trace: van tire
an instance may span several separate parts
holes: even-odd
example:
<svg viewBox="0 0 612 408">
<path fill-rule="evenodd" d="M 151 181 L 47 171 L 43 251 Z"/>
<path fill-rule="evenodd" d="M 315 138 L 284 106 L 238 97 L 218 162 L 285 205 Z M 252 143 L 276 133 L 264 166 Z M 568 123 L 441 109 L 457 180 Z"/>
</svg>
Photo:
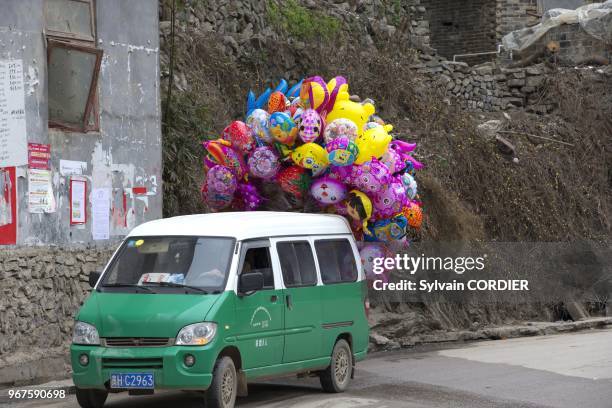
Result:
<svg viewBox="0 0 612 408">
<path fill-rule="evenodd" d="M 108 395 L 108 391 L 104 390 L 92 389 L 83 389 L 76 387 L 76 396 L 78 404 L 83 408 L 101 408 L 103 407 Z"/>
<path fill-rule="evenodd" d="M 237 393 L 238 383 L 237 375 L 234 363 L 230 357 L 225 356 L 218 359 L 213 370 L 213 377 L 212 382 L 205 395 L 206 408 L 233 408 L 235 404 Z"/>
<path fill-rule="evenodd" d="M 351 378 L 352 366 L 352 353 L 349 343 L 343 339 L 339 339 L 336 343 L 332 352 L 330 366 L 320 373 L 320 382 L 324 391 L 330 393 L 340 393 L 345 391 L 348 387 Z"/>
</svg>

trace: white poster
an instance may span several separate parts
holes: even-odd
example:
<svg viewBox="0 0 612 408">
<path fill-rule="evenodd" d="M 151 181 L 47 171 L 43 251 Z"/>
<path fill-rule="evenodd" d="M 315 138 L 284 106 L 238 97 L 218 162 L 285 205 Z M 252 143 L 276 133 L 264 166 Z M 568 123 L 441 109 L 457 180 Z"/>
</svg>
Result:
<svg viewBox="0 0 612 408">
<path fill-rule="evenodd" d="M 38 169 L 28 169 L 28 207 L 30 213 L 50 213 L 55 212 L 55 201 L 52 188 L 51 179 L 51 171 Z"/>
<path fill-rule="evenodd" d="M 28 155 L 25 112 L 24 84 L 22 60 L 0 60 L 0 167 L 17 166 L 26 165 L 28 162 Z"/>
<path fill-rule="evenodd" d="M 87 170 L 87 163 L 80 161 L 64 160 L 60 160 L 60 173 L 62 176 L 81 175 Z"/>
<path fill-rule="evenodd" d="M 110 221 L 110 204 L 111 188 L 94 188 L 91 196 L 92 204 L 92 235 L 94 240 L 104 240 L 109 239 Z"/>
<path fill-rule="evenodd" d="M 76 179 L 71 179 L 70 184 L 70 225 L 85 224 L 87 220 L 86 196 L 87 184 L 86 180 Z"/>
</svg>

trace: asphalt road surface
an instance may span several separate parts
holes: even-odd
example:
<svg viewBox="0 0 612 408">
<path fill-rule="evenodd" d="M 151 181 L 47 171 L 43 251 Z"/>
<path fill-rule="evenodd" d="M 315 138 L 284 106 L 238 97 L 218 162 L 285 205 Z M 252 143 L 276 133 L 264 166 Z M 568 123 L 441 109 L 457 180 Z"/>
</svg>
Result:
<svg viewBox="0 0 612 408">
<path fill-rule="evenodd" d="M 317 379 L 288 379 L 249 385 L 249 396 L 238 400 L 237 408 L 267 407 L 274 408 L 288 407 L 301 408 L 429 408 L 433 407 L 466 408 L 496 407 L 529 408 L 551 407 L 570 408 L 612 408 L 612 329 L 560 335 L 482 342 L 463 345 L 374 354 L 358 365 L 356 377 L 347 393 L 334 395 L 322 393 Z M 106 406 L 116 408 L 139 407 L 156 408 L 179 407 L 201 407 L 199 395 L 181 392 L 159 392 L 154 395 L 131 397 L 124 394 L 110 395 Z M 61 401 L 26 401 L 7 405 L 20 408 L 45 406 L 55 408 L 78 407 L 73 395 Z"/>
</svg>

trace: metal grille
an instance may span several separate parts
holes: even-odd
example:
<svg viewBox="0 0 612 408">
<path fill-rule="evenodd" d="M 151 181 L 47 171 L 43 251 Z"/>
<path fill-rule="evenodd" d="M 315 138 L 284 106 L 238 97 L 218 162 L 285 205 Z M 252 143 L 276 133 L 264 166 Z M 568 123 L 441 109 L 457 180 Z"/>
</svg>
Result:
<svg viewBox="0 0 612 408">
<path fill-rule="evenodd" d="M 162 347 L 172 345 L 174 339 L 168 338 L 163 338 L 143 337 L 139 338 L 133 337 L 126 337 L 124 338 L 107 338 L 103 339 L 103 345 L 107 347 Z"/>
<path fill-rule="evenodd" d="M 114 368 L 129 369 L 133 368 L 142 369 L 146 368 L 155 369 L 163 368 L 163 358 L 102 358 L 102 368 Z"/>
</svg>

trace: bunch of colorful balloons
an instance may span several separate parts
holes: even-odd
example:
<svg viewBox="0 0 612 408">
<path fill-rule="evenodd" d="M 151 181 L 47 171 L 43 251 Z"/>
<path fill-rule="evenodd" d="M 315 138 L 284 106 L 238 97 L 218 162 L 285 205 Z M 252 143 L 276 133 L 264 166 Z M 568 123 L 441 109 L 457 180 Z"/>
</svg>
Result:
<svg viewBox="0 0 612 408">
<path fill-rule="evenodd" d="M 296 200 L 301 201 L 312 198 L 317 202 L 321 212 L 332 212 L 344 215 L 350 220 L 356 237 L 369 242 L 389 242 L 403 240 L 413 230 L 418 230 L 422 222 L 422 212 L 414 174 L 424 166 L 411 155 L 417 145 L 396 139 L 391 134 L 393 127 L 376 115 L 372 100 L 357 101 L 350 97 L 347 80 L 339 75 L 327 83 L 320 77 L 314 76 L 301 81 L 290 88 L 285 80 L 281 80 L 275 90 L 268 89 L 258 97 L 250 90 L 248 97 L 245 121 L 236 120 L 225 128 L 221 138 L 202 142 L 206 152 L 204 160 L 207 176 L 201 190 L 203 198 L 213 211 L 228 209 L 239 210 L 254 210 L 260 207 L 266 198 L 259 194 L 264 183 L 276 183 Z"/>
</svg>

